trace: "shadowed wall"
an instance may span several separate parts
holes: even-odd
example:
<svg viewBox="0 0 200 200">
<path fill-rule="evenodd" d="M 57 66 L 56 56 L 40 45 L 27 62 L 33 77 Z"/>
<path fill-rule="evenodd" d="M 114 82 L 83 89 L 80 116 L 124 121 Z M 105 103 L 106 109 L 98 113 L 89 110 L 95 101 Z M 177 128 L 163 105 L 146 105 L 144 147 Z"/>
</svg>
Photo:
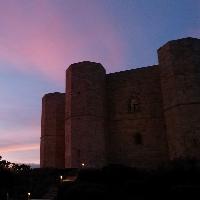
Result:
<svg viewBox="0 0 200 200">
<path fill-rule="evenodd" d="M 107 75 L 107 91 L 108 121 L 108 133 L 109 131 L 108 150 L 109 162 L 111 163 L 129 165 L 127 166 L 153 167 L 168 160 L 167 143 L 165 135 L 165 125 L 162 106 L 162 98 L 160 85 L 159 66 L 152 66 L 150 67 L 130 70 L 122 72 L 110 74 Z"/>
<path fill-rule="evenodd" d="M 101 64 L 87 61 L 73 64 L 66 70 L 66 94 L 57 94 L 46 95 L 43 99 L 42 122 L 41 153 L 41 166 L 49 166 L 64 167 L 64 162 L 66 167 L 101 167 L 107 164 L 121 164 L 134 167 L 149 168 L 154 168 L 170 160 L 181 159 L 195 159 L 200 160 L 200 50 L 200 40 L 193 38 L 185 38 L 180 40 L 170 41 L 158 50 L 159 63 L 158 65 L 107 74 Z"/>
<path fill-rule="evenodd" d="M 167 139 L 169 146 L 169 155 L 170 159 L 185 158 L 189 158 L 200 159 L 200 39 L 188 38 L 169 42 L 158 50 L 159 59 L 159 63 L 161 71 L 161 81 L 163 98 L 164 106 L 164 113 L 166 122 L 167 130 Z"/>
<path fill-rule="evenodd" d="M 106 76 L 105 71 L 101 64 L 90 62 L 84 62 L 80 63 L 74 64 L 67 69 L 66 74 L 66 132 L 66 167 L 81 167 L 81 165 L 86 165 L 83 167 L 101 167 L 105 165 L 105 119 L 106 115 L 105 108 L 105 80 Z"/>
<path fill-rule="evenodd" d="M 64 167 L 64 163 L 65 141 L 64 139 L 65 135 L 64 117 L 65 103 L 65 94 L 55 92 L 57 93 L 50 93 L 45 95 L 42 100 L 42 110 L 41 131 L 40 163 L 41 167 L 53 167 L 62 168 Z"/>
</svg>

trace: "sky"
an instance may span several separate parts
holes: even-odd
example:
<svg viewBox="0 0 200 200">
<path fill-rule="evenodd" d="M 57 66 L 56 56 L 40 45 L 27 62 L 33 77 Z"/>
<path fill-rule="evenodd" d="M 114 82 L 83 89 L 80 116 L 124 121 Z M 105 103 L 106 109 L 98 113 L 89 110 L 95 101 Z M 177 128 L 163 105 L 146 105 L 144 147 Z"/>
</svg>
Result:
<svg viewBox="0 0 200 200">
<path fill-rule="evenodd" d="M 0 0 L 0 154 L 3 158 L 12 162 L 27 163 L 39 163 L 40 134 L 41 112 L 41 99 L 44 94 L 57 91 L 60 92 L 65 92 L 65 70 L 71 63 L 87 60 L 101 63 L 105 68 L 108 73 L 157 64 L 157 55 L 156 50 L 168 41 L 185 37 L 195 37 L 200 38 L 200 0 Z"/>
</svg>

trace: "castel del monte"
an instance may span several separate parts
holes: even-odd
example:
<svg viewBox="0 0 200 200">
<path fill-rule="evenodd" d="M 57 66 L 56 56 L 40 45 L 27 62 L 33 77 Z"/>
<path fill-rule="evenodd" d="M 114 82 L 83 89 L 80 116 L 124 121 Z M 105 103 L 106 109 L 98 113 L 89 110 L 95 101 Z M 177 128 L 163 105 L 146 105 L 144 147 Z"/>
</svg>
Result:
<svg viewBox="0 0 200 200">
<path fill-rule="evenodd" d="M 132 167 L 145 168 L 152 168 L 179 158 L 200 160 L 200 39 L 194 38 L 184 38 L 168 42 L 158 49 L 158 64 L 151 66 L 113 73 L 107 74 L 103 66 L 99 63 L 85 61 L 73 64 L 68 67 L 66 71 L 66 93 L 56 93 L 45 94 L 42 100 L 41 146 L 40 151 L 41 167 L 72 168 L 79 168 L 82 166 L 90 168 L 100 168 L 109 164 L 119 164 Z"/>
</svg>

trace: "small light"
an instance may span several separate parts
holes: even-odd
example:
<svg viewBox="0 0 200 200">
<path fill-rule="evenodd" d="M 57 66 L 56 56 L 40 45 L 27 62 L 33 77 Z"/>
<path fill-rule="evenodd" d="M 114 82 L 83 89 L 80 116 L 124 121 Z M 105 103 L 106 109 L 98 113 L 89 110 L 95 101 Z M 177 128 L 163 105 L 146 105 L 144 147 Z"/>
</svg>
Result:
<svg viewBox="0 0 200 200">
<path fill-rule="evenodd" d="M 60 180 L 64 179 L 63 178 L 63 176 L 60 176 Z"/>
<path fill-rule="evenodd" d="M 85 163 L 81 163 L 81 166 L 84 167 L 85 165 Z"/>
<path fill-rule="evenodd" d="M 30 197 L 31 193 L 30 192 L 26 193 L 28 194 L 28 200 L 30 200 Z"/>
</svg>

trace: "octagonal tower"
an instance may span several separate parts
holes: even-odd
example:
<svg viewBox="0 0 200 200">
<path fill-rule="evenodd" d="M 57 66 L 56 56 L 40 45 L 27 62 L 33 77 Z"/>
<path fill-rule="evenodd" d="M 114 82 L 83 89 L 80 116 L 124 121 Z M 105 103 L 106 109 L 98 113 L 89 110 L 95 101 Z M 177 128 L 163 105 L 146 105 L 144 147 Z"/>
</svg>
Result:
<svg viewBox="0 0 200 200">
<path fill-rule="evenodd" d="M 64 118 L 65 110 L 65 94 L 56 92 L 57 93 L 51 93 L 44 95 L 44 96 L 42 100 L 42 110 L 41 131 L 41 135 L 40 156 L 40 163 L 41 167 L 45 167 L 64 168 L 64 164 L 65 142 L 65 125 L 64 121 L 65 117 Z"/>
<path fill-rule="evenodd" d="M 87 61 L 77 63 L 70 65 L 66 72 L 66 102 L 65 125 L 65 131 L 66 129 L 65 138 L 66 145 L 65 156 L 65 167 L 74 167 L 78 168 L 82 166 L 87 167 L 93 167 L 97 168 L 105 165 L 105 113 L 105 77 L 106 75 L 105 70 L 101 64 Z"/>
<path fill-rule="evenodd" d="M 163 98 L 165 121 L 166 119 L 166 129 L 169 149 L 169 153 L 170 159 L 196 159 L 200 159 L 200 88 L 200 40 L 192 38 L 187 38 L 178 40 L 171 41 L 166 44 L 158 50 L 159 62 L 160 69 L 161 75 L 161 82 Z"/>
</svg>

